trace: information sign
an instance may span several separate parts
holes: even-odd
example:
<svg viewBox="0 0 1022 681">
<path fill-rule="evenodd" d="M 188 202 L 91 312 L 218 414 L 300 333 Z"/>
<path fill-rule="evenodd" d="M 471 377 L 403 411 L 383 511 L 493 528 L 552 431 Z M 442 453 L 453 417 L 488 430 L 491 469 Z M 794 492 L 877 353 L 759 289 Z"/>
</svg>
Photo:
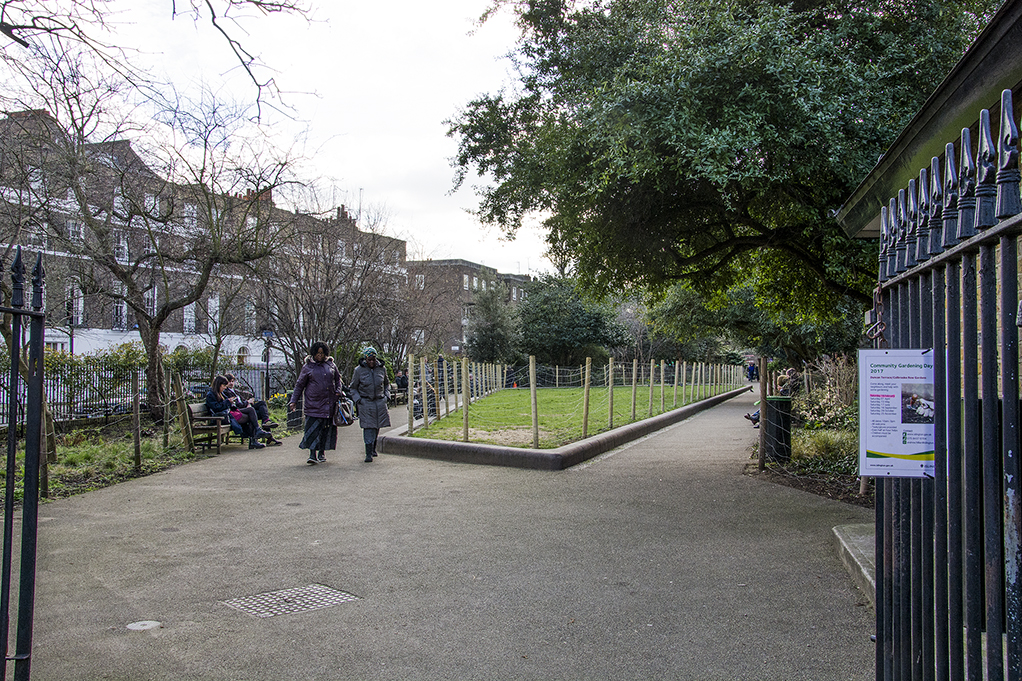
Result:
<svg viewBox="0 0 1022 681">
<path fill-rule="evenodd" d="M 934 378 L 932 349 L 859 350 L 859 411 L 860 415 L 859 466 L 860 475 L 871 477 L 934 477 Z"/>
</svg>

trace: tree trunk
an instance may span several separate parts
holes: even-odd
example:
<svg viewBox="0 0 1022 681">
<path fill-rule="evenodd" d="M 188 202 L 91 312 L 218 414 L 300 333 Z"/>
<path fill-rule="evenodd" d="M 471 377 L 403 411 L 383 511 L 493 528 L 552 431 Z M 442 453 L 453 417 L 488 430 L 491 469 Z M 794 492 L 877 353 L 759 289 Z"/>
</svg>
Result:
<svg viewBox="0 0 1022 681">
<path fill-rule="evenodd" d="M 156 423 L 162 423 L 164 412 L 164 405 L 167 401 L 166 381 L 163 369 L 162 352 L 159 342 L 160 335 L 158 331 L 147 331 L 139 324 L 140 337 L 147 356 L 146 379 L 146 384 L 145 388 L 147 409 Z"/>
</svg>

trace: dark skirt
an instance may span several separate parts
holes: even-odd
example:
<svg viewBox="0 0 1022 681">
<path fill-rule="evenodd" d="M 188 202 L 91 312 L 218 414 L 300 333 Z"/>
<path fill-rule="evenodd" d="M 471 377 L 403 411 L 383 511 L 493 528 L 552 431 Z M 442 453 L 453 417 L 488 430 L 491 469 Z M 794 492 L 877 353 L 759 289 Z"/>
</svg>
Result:
<svg viewBox="0 0 1022 681">
<path fill-rule="evenodd" d="M 337 428 L 330 417 L 317 417 L 305 416 L 305 423 L 304 436 L 299 446 L 303 449 L 308 449 L 312 451 L 336 450 Z"/>
</svg>

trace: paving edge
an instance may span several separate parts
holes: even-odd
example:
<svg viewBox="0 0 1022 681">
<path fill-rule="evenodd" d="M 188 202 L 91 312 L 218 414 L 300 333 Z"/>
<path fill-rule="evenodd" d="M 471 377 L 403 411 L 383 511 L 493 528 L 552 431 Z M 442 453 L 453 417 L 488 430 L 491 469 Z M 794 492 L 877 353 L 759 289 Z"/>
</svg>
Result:
<svg viewBox="0 0 1022 681">
<path fill-rule="evenodd" d="M 871 606 L 875 607 L 875 528 L 873 524 L 838 525 L 832 529 L 839 556 L 855 583 L 869 599 Z"/>
<path fill-rule="evenodd" d="M 379 437 L 378 448 L 380 452 L 463 463 L 504 466 L 544 470 L 561 470 L 576 465 L 617 447 L 690 417 L 700 412 L 751 390 L 751 386 L 746 386 L 646 419 L 623 426 L 558 448 L 546 450 L 408 437 L 403 435 L 407 430 L 407 425 Z"/>
</svg>

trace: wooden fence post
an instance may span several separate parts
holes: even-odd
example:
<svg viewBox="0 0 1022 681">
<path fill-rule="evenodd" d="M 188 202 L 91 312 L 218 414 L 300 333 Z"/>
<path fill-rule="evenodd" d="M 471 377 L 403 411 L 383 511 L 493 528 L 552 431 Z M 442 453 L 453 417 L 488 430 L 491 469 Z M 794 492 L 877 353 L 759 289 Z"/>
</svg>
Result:
<svg viewBox="0 0 1022 681">
<path fill-rule="evenodd" d="M 665 401 L 666 381 L 666 364 L 665 360 L 661 360 L 660 365 L 661 388 L 660 395 L 661 401 L 660 407 L 661 413 L 666 411 Z"/>
<path fill-rule="evenodd" d="M 609 414 L 608 429 L 613 429 L 614 407 L 614 381 L 613 358 L 611 357 L 608 361 L 607 371 L 608 381 Z"/>
<path fill-rule="evenodd" d="M 469 380 L 468 363 L 468 359 L 463 357 L 462 360 L 462 398 L 463 420 L 463 442 L 469 442 L 469 405 L 471 401 Z"/>
<path fill-rule="evenodd" d="M 534 355 L 530 355 L 529 361 L 530 363 L 530 381 L 531 403 L 533 434 L 533 448 L 538 449 L 539 445 L 538 401 L 537 392 L 536 363 L 536 359 Z"/>
<path fill-rule="evenodd" d="M 648 412 L 647 416 L 651 417 L 653 413 L 653 398 L 655 379 L 655 360 L 651 358 L 650 363 L 649 388 L 648 405 Z"/>
<path fill-rule="evenodd" d="M 675 364 L 674 391 L 673 408 L 677 408 L 678 404 L 678 392 L 679 374 L 681 363 L 677 361 L 676 357 Z"/>
<path fill-rule="evenodd" d="M 583 411 L 583 422 L 582 439 L 587 438 L 588 434 L 589 407 L 590 401 L 590 383 L 592 359 L 587 356 L 584 372 L 584 388 Z"/>
<path fill-rule="evenodd" d="M 428 431 L 429 420 L 428 395 L 429 386 L 428 385 L 426 367 L 426 359 L 424 355 L 420 359 L 420 373 L 421 393 L 423 405 L 423 421 L 422 425 L 423 429 Z"/>
<path fill-rule="evenodd" d="M 187 403 L 184 394 L 182 378 L 178 372 L 173 375 L 174 389 L 177 395 L 176 400 L 178 407 L 178 417 L 185 445 L 191 453 L 195 453 L 195 448 L 194 443 L 188 421 L 187 408 Z"/>
<path fill-rule="evenodd" d="M 632 385 L 631 412 L 631 419 L 634 423 L 636 419 L 636 404 L 638 380 L 638 360 L 633 358 Z"/>
<path fill-rule="evenodd" d="M 407 394 L 408 418 L 408 427 L 407 434 L 411 435 L 414 431 L 414 355 L 409 352 L 408 359 L 408 364 L 407 377 L 409 382 Z"/>
</svg>

